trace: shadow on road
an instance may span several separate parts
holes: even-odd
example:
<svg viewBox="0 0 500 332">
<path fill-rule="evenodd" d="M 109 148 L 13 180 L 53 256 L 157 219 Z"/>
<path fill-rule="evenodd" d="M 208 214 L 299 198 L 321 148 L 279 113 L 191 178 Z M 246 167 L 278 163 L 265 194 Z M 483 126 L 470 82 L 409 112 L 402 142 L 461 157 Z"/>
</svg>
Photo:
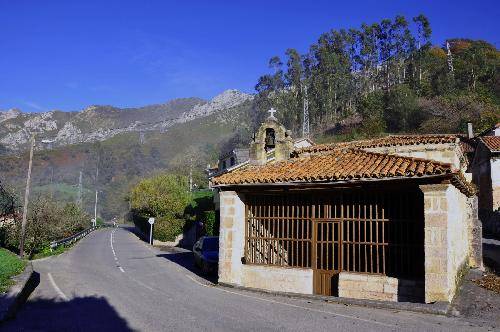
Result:
<svg viewBox="0 0 500 332">
<path fill-rule="evenodd" d="M 198 268 L 194 264 L 194 260 L 193 255 L 191 251 L 186 251 L 184 252 L 178 252 L 166 253 L 157 255 L 157 257 L 161 257 L 170 260 L 170 261 L 179 265 L 195 274 L 204 279 L 212 283 L 218 283 L 218 277 L 216 273 L 210 274 L 205 274 Z"/>
<path fill-rule="evenodd" d="M 119 316 L 115 309 L 110 305 L 104 297 L 82 297 L 80 298 L 75 298 L 69 301 L 61 301 L 53 299 L 35 299 L 28 302 L 15 318 L 0 324 L 0 331 L 106 331 L 132 331 L 125 319 Z"/>
<path fill-rule="evenodd" d="M 165 252 L 156 256 L 159 257 L 164 258 L 174 263 L 175 263 L 188 270 L 200 277 L 212 283 L 218 283 L 218 278 L 217 273 L 209 274 L 209 275 L 202 273 L 202 271 L 194 265 L 194 260 L 193 255 L 191 251 L 183 248 L 177 247 L 156 247 Z M 146 241 L 143 237 L 137 230 L 134 225 L 120 225 L 120 229 L 121 228 L 130 232 L 134 234 L 139 238 Z"/>
</svg>

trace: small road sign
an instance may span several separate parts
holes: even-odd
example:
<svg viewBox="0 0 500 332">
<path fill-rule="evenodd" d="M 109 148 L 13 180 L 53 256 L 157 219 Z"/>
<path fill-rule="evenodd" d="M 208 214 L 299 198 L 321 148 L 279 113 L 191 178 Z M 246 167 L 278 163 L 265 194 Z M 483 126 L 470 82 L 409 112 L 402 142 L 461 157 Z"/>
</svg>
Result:
<svg viewBox="0 0 500 332">
<path fill-rule="evenodd" d="M 151 217 L 148 220 L 149 224 L 151 225 L 150 228 L 150 233 L 149 244 L 152 245 L 153 243 L 153 225 L 155 221 L 155 218 Z"/>
</svg>

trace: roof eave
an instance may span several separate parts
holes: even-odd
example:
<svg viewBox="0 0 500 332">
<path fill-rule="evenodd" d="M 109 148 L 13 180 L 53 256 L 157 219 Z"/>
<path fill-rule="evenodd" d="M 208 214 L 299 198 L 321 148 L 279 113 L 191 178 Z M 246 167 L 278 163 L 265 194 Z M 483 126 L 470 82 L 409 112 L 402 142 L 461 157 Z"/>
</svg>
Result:
<svg viewBox="0 0 500 332">
<path fill-rule="evenodd" d="M 425 179 L 448 178 L 452 177 L 455 173 L 444 173 L 438 174 L 427 175 L 408 177 L 403 176 L 399 176 L 380 178 L 360 178 L 348 180 L 328 181 L 299 181 L 283 182 L 261 183 L 263 182 L 255 183 L 222 184 L 214 185 L 212 187 L 216 188 L 239 187 L 243 187 L 282 186 L 300 186 L 323 185 L 339 185 L 352 184 L 374 182 L 390 181 L 401 180 L 414 180 Z"/>
</svg>

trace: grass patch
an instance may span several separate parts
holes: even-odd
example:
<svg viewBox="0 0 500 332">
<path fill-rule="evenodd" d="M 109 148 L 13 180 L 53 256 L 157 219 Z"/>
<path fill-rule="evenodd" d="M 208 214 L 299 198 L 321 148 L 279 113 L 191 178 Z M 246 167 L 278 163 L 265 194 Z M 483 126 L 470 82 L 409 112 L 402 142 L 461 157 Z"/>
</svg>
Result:
<svg viewBox="0 0 500 332">
<path fill-rule="evenodd" d="M 68 250 L 71 246 L 61 245 L 51 250 L 49 249 L 51 248 L 46 248 L 40 252 L 35 254 L 30 257 L 31 260 L 39 259 L 47 257 L 61 254 Z"/>
<path fill-rule="evenodd" d="M 0 248 L 0 294 L 6 292 L 13 283 L 12 277 L 22 273 L 26 265 L 26 261 L 22 260 L 17 256 L 6 249 Z"/>
</svg>

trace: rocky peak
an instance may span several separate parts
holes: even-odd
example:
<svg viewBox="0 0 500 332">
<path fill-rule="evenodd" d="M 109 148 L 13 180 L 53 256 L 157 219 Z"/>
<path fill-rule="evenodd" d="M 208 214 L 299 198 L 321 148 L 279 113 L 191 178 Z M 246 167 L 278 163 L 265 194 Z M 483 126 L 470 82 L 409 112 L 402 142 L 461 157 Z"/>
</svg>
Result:
<svg viewBox="0 0 500 332">
<path fill-rule="evenodd" d="M 247 94 L 234 89 L 229 89 L 216 96 L 206 104 L 196 105 L 193 109 L 189 111 L 184 113 L 182 117 L 187 121 L 195 118 L 200 117 L 207 116 L 215 112 L 231 108 L 253 99 L 253 95 Z"/>
<path fill-rule="evenodd" d="M 135 131 L 164 131 L 177 124 L 208 116 L 217 112 L 224 119 L 228 118 L 224 113 L 245 102 L 253 99 L 253 95 L 243 93 L 237 90 L 227 90 L 207 102 L 198 98 L 185 98 L 175 99 L 165 104 L 150 105 L 139 108 L 119 108 L 107 105 L 92 105 L 78 112 L 62 112 L 24 113 L 15 109 L 0 113 L 0 143 L 12 151 L 20 151 L 26 148 L 29 137 L 27 132 L 40 134 L 52 137 L 55 146 L 87 142 L 102 141 L 121 133 Z M 12 119 L 20 115 L 19 120 Z"/>
<path fill-rule="evenodd" d="M 18 109 L 13 108 L 6 111 L 0 111 L 0 122 L 6 121 L 6 120 L 15 118 L 22 114 L 22 112 Z"/>
</svg>

